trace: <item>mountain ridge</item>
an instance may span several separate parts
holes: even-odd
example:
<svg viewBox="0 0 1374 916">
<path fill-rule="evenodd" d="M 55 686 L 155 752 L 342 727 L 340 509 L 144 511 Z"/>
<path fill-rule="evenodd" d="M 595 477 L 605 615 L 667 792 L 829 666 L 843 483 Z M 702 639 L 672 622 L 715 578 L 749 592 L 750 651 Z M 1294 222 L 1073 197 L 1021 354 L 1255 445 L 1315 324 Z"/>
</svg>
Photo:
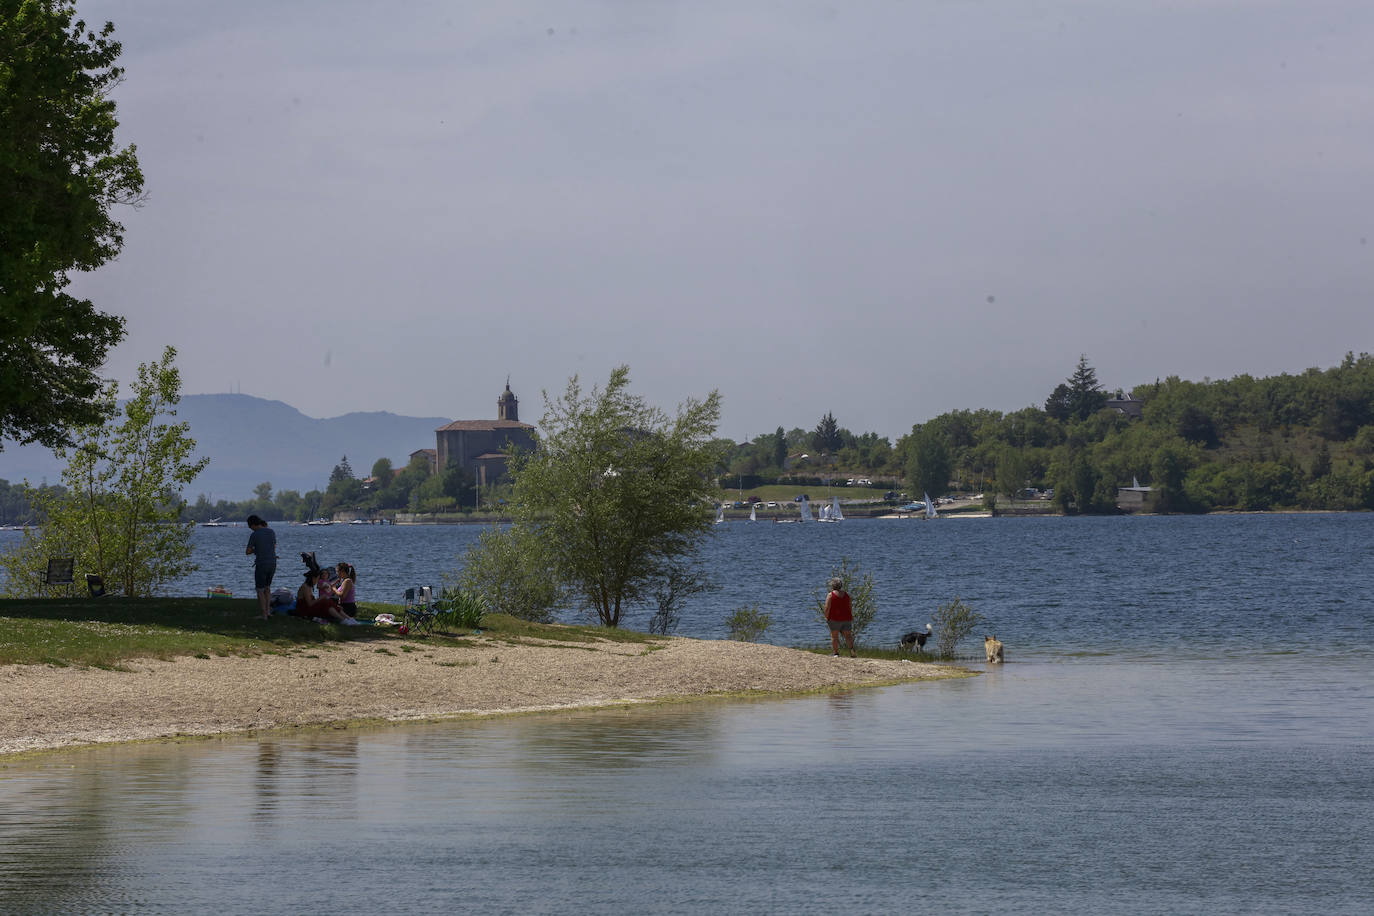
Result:
<svg viewBox="0 0 1374 916">
<path fill-rule="evenodd" d="M 355 474 L 365 478 L 378 458 L 388 457 L 397 468 L 405 465 L 414 450 L 435 447 L 435 430 L 451 421 L 441 417 L 409 417 L 385 411 L 357 411 L 330 418 L 312 418 L 283 401 L 240 394 L 200 394 L 182 396 L 175 420 L 187 422 L 197 446 L 194 454 L 212 459 L 204 472 L 184 490 L 183 496 L 193 502 L 202 493 L 213 500 L 250 498 L 256 485 L 270 481 L 274 491 L 292 489 L 304 492 L 325 487 L 334 466 L 346 455 Z M 31 483 L 59 484 L 63 465 L 46 447 L 8 443 L 0 453 L 0 478 L 14 484 L 26 479 Z"/>
</svg>

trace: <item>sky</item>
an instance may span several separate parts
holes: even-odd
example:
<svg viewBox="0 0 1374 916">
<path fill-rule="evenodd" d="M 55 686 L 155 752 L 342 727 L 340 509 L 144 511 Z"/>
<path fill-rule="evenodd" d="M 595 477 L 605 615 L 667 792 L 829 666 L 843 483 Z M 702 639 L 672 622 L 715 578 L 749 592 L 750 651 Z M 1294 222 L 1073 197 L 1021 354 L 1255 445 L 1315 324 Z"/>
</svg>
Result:
<svg viewBox="0 0 1374 916">
<path fill-rule="evenodd" d="M 507 376 L 529 423 L 575 373 L 589 386 L 627 363 L 634 391 L 664 409 L 717 388 L 724 399 L 720 435 L 743 441 L 781 426 L 812 429 L 826 411 L 851 430 L 897 437 L 946 410 L 1039 406 L 1085 354 L 1109 391 L 1175 375 L 1196 381 L 1337 366 L 1345 352 L 1374 350 L 1374 5 L 1364 0 L 984 0 L 797 2 L 291 2 L 287 0 L 78 0 L 78 13 L 92 23 L 114 20 L 127 78 L 115 91 L 122 143 L 136 143 L 148 194 L 141 209 L 120 208 L 127 242 L 118 260 L 76 280 L 72 290 L 127 320 L 128 339 L 111 354 L 106 374 L 126 382 L 168 343 L 178 348 L 184 393 L 236 392 L 284 401 L 317 418 L 364 410 L 465 419 L 493 418 Z"/>
</svg>

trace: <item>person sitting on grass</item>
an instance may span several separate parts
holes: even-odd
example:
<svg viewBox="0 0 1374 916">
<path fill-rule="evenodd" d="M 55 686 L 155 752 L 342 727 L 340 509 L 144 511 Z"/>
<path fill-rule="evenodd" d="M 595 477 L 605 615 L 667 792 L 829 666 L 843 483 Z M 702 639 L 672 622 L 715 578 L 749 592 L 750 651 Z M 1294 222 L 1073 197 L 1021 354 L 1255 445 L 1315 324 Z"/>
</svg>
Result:
<svg viewBox="0 0 1374 916">
<path fill-rule="evenodd" d="M 322 579 L 322 575 L 308 570 L 304 575 L 304 582 L 297 590 L 295 607 L 290 611 L 293 616 L 330 621 L 350 625 L 357 622 L 346 616 L 339 607 L 336 599 L 329 597 L 314 598 L 314 592 L 317 576 Z"/>
<path fill-rule="evenodd" d="M 331 594 L 338 599 L 341 608 L 345 614 L 353 618 L 357 618 L 356 589 L 356 569 L 349 564 L 341 561 L 336 566 L 336 579 L 332 582 L 324 582 L 321 591 L 327 586 Z"/>
</svg>

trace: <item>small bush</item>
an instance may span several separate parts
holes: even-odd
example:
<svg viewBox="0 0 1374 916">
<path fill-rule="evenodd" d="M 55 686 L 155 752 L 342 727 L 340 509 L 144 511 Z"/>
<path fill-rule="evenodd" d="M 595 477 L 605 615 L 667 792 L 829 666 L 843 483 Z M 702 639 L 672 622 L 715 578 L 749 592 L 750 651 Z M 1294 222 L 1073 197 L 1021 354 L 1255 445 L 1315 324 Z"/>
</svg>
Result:
<svg viewBox="0 0 1374 916">
<path fill-rule="evenodd" d="M 654 589 L 651 595 L 657 608 L 648 625 L 648 633 L 667 636 L 675 633 L 680 621 L 680 612 L 690 597 L 711 590 L 715 587 L 699 570 L 686 566 L 673 566 Z"/>
<path fill-rule="evenodd" d="M 514 526 L 508 529 L 492 528 L 483 532 L 467 551 L 461 572 L 445 579 L 464 592 L 485 596 L 495 610 L 530 622 L 547 623 L 555 619 L 557 609 L 565 603 L 565 596 L 551 557 L 540 538 L 528 529 Z"/>
<path fill-rule="evenodd" d="M 959 642 L 966 637 L 986 619 L 972 607 L 964 603 L 956 596 L 951 603 L 940 605 L 933 617 L 934 631 L 936 638 L 936 655 L 943 658 L 953 658 Z"/>
<path fill-rule="evenodd" d="M 480 628 L 483 616 L 488 610 L 486 599 L 481 595 L 450 588 L 445 588 L 440 599 L 435 602 L 435 608 L 439 611 L 434 621 L 441 626 L 474 630 Z"/>
<path fill-rule="evenodd" d="M 771 615 L 761 611 L 756 604 L 738 609 L 728 618 L 727 623 L 730 639 L 745 642 L 757 642 L 771 626 L 772 622 Z"/>
</svg>

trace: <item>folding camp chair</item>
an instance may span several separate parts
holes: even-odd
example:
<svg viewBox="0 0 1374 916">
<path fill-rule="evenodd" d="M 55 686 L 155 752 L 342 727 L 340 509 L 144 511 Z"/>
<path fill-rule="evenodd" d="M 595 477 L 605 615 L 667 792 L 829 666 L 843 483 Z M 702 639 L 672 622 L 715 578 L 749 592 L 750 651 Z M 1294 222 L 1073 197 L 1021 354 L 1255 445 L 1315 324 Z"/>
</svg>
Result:
<svg viewBox="0 0 1374 916">
<path fill-rule="evenodd" d="M 74 558 L 50 558 L 41 582 L 46 586 L 61 585 L 69 585 L 68 594 L 71 590 L 70 586 L 74 584 Z"/>
<path fill-rule="evenodd" d="M 402 623 L 410 628 L 411 632 L 423 632 L 428 634 L 431 630 L 438 613 L 432 603 L 432 586 L 405 589 L 405 605 L 402 616 Z"/>
</svg>

